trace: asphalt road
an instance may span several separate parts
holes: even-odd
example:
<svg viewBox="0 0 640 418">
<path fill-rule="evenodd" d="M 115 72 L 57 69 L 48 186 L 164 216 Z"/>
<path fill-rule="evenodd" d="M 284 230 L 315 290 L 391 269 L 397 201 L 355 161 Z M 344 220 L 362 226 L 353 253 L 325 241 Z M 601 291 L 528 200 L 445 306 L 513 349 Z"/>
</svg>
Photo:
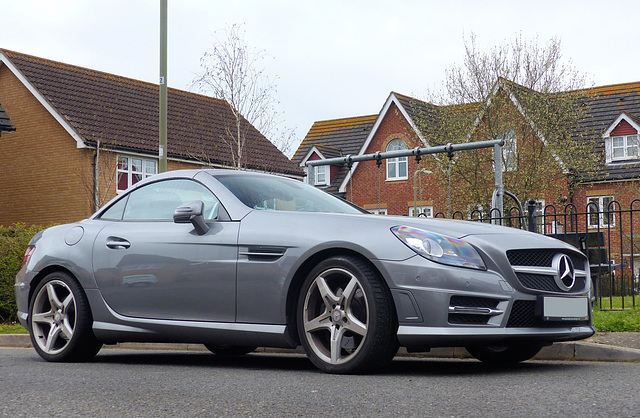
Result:
<svg viewBox="0 0 640 418">
<path fill-rule="evenodd" d="M 58 364 L 43 362 L 32 349 L 0 349 L 0 415 L 13 417 L 82 416 L 162 417 L 167 416 L 478 416 L 640 416 L 640 363 L 530 362 L 507 368 L 492 368 L 473 360 L 396 359 L 386 373 L 368 376 L 343 376 L 329 375 L 316 371 L 304 356 L 283 354 L 253 354 L 243 357 L 225 358 L 201 352 L 102 350 L 93 362 L 81 364 Z"/>
</svg>

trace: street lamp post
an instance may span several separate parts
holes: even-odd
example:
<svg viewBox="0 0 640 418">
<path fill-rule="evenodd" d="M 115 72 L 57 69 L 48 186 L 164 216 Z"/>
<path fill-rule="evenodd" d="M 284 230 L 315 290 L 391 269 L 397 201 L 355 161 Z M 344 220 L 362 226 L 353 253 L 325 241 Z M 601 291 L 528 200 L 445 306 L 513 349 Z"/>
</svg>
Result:
<svg viewBox="0 0 640 418">
<path fill-rule="evenodd" d="M 421 174 L 432 175 L 432 171 L 422 168 L 417 170 L 414 173 L 414 183 L 413 187 L 414 191 L 414 208 L 413 215 L 418 217 L 417 212 L 417 178 L 418 174 L 423 173 Z"/>
</svg>

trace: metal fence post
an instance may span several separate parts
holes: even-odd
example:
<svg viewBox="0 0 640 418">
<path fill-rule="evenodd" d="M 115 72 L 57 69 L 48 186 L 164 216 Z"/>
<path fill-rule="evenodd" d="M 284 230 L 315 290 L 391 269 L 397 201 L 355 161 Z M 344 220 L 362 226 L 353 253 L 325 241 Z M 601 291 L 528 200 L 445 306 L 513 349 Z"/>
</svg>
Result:
<svg viewBox="0 0 640 418">
<path fill-rule="evenodd" d="M 535 217 L 536 205 L 536 200 L 532 198 L 528 201 L 528 230 L 531 232 L 537 232 L 537 226 Z"/>
</svg>

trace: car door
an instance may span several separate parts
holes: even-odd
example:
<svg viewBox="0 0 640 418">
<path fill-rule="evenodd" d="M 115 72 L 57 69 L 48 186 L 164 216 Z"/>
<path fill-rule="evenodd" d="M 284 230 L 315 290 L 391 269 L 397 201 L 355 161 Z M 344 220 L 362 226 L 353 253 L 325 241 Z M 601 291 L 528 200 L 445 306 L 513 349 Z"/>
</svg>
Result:
<svg viewBox="0 0 640 418">
<path fill-rule="evenodd" d="M 106 211 L 100 218 L 106 225 L 97 236 L 94 243 L 93 258 L 95 276 L 98 287 L 107 304 L 118 314 L 134 317 L 164 319 L 233 322 L 235 318 L 237 245 L 238 222 L 215 220 L 220 204 L 214 195 L 205 186 L 191 179 L 172 179 L 152 183 L 134 190 Z M 204 214 L 210 229 L 203 235 L 198 235 L 191 224 L 177 224 L 172 221 L 173 212 L 179 205 L 199 199 L 204 202 Z"/>
</svg>

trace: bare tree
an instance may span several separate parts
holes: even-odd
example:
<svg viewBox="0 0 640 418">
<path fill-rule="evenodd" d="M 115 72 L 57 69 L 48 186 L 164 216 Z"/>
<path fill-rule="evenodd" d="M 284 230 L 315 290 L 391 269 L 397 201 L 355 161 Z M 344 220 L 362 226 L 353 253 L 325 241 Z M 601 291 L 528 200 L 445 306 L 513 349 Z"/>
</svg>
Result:
<svg viewBox="0 0 640 418">
<path fill-rule="evenodd" d="M 576 126 L 586 115 L 586 77 L 562 61 L 561 42 L 552 38 L 544 48 L 536 41 L 526 41 L 520 36 L 487 52 L 479 51 L 474 34 L 465 43 L 465 58 L 462 66 L 454 66 L 447 71 L 443 90 L 430 95 L 429 101 L 437 106 L 420 106 L 419 128 L 432 146 L 474 140 L 506 139 L 503 156 L 495 156 L 489 149 L 460 153 L 452 160 L 445 156 L 437 156 L 435 161 L 449 181 L 453 176 L 455 206 L 464 211 L 470 206 L 490 208 L 494 176 L 493 164 L 496 157 L 503 160 L 505 188 L 524 201 L 530 198 L 553 198 L 561 196 L 571 186 L 576 173 L 601 168 L 601 154 L 594 152 L 597 139 L 592 133 L 576 130 Z"/>
<path fill-rule="evenodd" d="M 117 158 L 116 154 L 112 152 L 99 140 L 97 140 L 95 150 L 92 155 L 93 160 L 93 164 L 87 166 L 77 174 L 92 212 L 94 212 L 108 202 L 114 195 L 114 187 L 117 180 Z"/>
<path fill-rule="evenodd" d="M 278 103 L 275 98 L 277 77 L 269 77 L 261 63 L 267 56 L 266 51 L 252 49 L 248 45 L 240 26 L 236 24 L 224 30 L 224 38 L 215 38 L 212 48 L 205 52 L 201 60 L 202 72 L 193 83 L 205 93 L 226 101 L 230 105 L 233 118 L 232 123 L 227 123 L 223 140 L 230 148 L 233 165 L 241 169 L 245 163 L 245 145 L 248 126 L 243 121 L 243 117 L 266 137 L 270 139 L 283 153 L 290 152 L 293 141 L 293 130 L 281 127 L 282 114 L 275 109 Z"/>
</svg>

